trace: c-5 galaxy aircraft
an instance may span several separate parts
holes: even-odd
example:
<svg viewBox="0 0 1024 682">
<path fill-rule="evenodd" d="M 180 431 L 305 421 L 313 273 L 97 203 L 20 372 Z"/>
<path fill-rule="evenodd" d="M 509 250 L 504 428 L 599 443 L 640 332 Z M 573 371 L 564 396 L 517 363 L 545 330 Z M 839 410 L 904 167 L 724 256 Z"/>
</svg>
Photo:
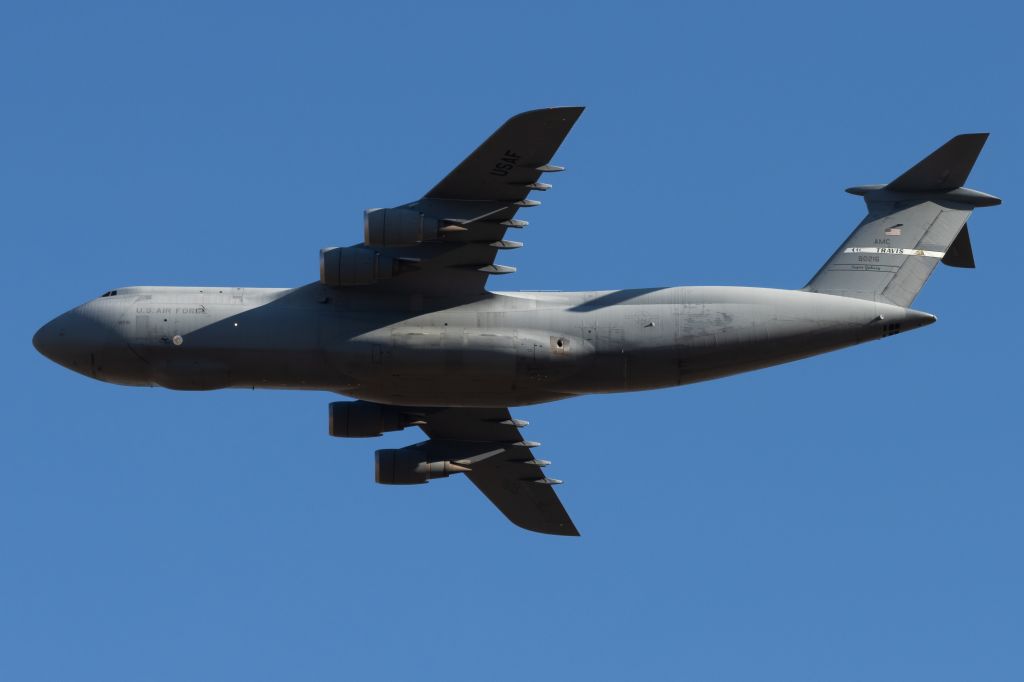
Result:
<svg viewBox="0 0 1024 682">
<path fill-rule="evenodd" d="M 974 267 L 966 220 L 974 208 L 1000 204 L 999 198 L 963 187 L 988 134 L 958 135 L 887 185 L 862 185 L 846 190 L 865 199 L 869 214 L 802 290 L 735 287 L 683 287 L 581 292 L 490 292 L 487 278 L 515 271 L 494 261 L 498 255 L 523 245 L 505 234 L 527 226 L 516 214 L 539 204 L 527 195 L 551 189 L 541 178 L 564 170 L 550 161 L 583 109 L 568 107 L 530 111 L 511 118 L 422 198 L 399 207 L 365 211 L 362 244 L 321 249 L 319 281 L 292 289 L 224 287 L 129 287 L 112 290 L 54 319 L 37 332 L 32 343 L 46 357 L 86 376 L 118 384 L 190 390 L 235 387 L 327 390 L 355 399 L 329 404 L 329 433 L 338 437 L 370 437 L 416 425 L 428 439 L 405 448 L 376 450 L 376 482 L 412 485 L 462 472 L 515 524 L 544 534 L 579 535 L 552 487 L 561 481 L 546 475 L 549 462 L 534 455 L 537 444 L 520 434 L 527 423 L 510 415 L 509 408 L 589 394 L 654 389 L 717 378 L 804 358 L 929 325 L 936 317 L 908 308 L 937 264 Z"/>
</svg>

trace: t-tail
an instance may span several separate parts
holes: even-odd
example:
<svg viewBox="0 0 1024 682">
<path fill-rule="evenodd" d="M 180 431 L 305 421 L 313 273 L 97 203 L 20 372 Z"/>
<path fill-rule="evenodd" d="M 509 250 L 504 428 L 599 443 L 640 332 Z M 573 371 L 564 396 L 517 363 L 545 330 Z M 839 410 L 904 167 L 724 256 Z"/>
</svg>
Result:
<svg viewBox="0 0 1024 682">
<path fill-rule="evenodd" d="M 805 287 L 806 291 L 872 300 L 909 307 L 939 262 L 955 267 L 974 268 L 974 258 L 966 221 L 974 208 L 999 205 L 999 198 L 963 186 L 987 138 L 987 132 L 956 136 L 887 185 L 867 185 L 852 187 L 845 191 L 865 198 L 869 213 L 842 245 Z"/>
</svg>

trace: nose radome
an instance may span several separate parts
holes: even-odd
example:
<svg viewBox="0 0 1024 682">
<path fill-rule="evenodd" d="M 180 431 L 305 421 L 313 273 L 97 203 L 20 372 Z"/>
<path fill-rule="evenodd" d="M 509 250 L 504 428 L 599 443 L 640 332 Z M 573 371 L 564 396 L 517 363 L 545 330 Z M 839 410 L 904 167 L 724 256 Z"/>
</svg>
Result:
<svg viewBox="0 0 1024 682">
<path fill-rule="evenodd" d="M 59 333 L 57 321 L 61 318 L 57 318 L 45 324 L 37 330 L 32 339 L 32 344 L 39 353 L 52 360 L 56 361 L 55 355 L 59 341 Z"/>
<path fill-rule="evenodd" d="M 79 372 L 88 372 L 96 354 L 110 347 L 116 340 L 110 327 L 81 309 L 81 307 L 62 314 L 39 329 L 33 337 L 33 344 L 40 353 L 56 363 Z"/>
</svg>

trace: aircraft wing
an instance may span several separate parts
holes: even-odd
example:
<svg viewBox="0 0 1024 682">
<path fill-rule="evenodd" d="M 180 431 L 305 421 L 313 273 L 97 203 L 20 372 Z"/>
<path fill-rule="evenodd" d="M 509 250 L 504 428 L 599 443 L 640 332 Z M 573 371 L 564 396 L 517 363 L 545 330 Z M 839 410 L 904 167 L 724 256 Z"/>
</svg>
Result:
<svg viewBox="0 0 1024 682">
<path fill-rule="evenodd" d="M 541 533 L 575 536 L 580 535 L 552 487 L 560 481 L 546 477 L 543 469 L 549 462 L 535 458 L 531 449 L 539 444 L 524 440 L 519 430 L 526 422 L 512 418 L 507 408 L 442 408 L 424 416 L 425 423 L 419 427 L 432 439 L 416 447 L 445 454 L 470 470 L 465 474 L 511 522 L 525 529 Z"/>
<path fill-rule="evenodd" d="M 542 189 L 536 185 L 543 173 L 560 171 L 560 167 L 548 165 L 554 154 L 582 112 L 584 107 L 559 107 L 529 111 L 512 117 L 424 196 L 425 200 L 477 201 L 506 203 L 511 206 L 526 199 L 532 189 Z"/>
<path fill-rule="evenodd" d="M 513 117 L 507 121 L 442 180 L 417 201 L 387 210 L 405 209 L 404 216 L 420 214 L 424 220 L 440 226 L 440 234 L 411 245 L 369 244 L 380 253 L 402 264 L 402 274 L 368 285 L 360 285 L 359 289 L 372 292 L 470 297 L 482 293 L 489 275 L 513 273 L 516 268 L 494 263 L 498 252 L 522 247 L 522 243 L 504 238 L 507 229 L 526 226 L 526 221 L 514 218 L 520 209 L 537 206 L 541 202 L 527 198 L 531 191 L 547 191 L 552 186 L 539 181 L 544 174 L 564 170 L 550 164 L 551 159 L 582 112 L 584 107 L 560 107 L 529 111 Z"/>
</svg>

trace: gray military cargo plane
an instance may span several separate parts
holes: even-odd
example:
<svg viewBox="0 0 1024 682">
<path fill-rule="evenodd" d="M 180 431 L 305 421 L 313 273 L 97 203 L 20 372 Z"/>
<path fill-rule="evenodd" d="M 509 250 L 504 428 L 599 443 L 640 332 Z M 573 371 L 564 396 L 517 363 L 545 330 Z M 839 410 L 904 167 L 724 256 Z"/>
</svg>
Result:
<svg viewBox="0 0 1024 682">
<path fill-rule="evenodd" d="M 546 475 L 547 462 L 533 454 L 538 443 L 525 439 L 508 408 L 584 395 L 677 386 L 771 366 L 912 330 L 935 322 L 935 316 L 908 308 L 937 264 L 975 267 L 966 221 L 974 208 L 1000 204 L 999 198 L 963 187 L 988 134 L 958 135 L 887 185 L 859 185 L 846 191 L 865 198 L 869 214 L 802 290 L 735 287 L 691 287 L 579 292 L 492 292 L 484 289 L 489 277 L 515 271 L 494 261 L 497 255 L 522 245 L 505 234 L 526 226 L 515 214 L 540 203 L 527 196 L 551 188 L 541 177 L 564 170 L 550 161 L 583 109 L 568 107 L 530 111 L 511 118 L 421 199 L 399 207 L 365 211 L 363 242 L 320 250 L 320 280 L 291 290 L 226 287 L 129 287 L 112 290 L 48 322 L 33 337 L 34 346 L 51 360 L 89 377 L 118 384 L 200 391 L 227 387 L 312 389 L 336 392 L 355 399 L 329 404 L 329 433 L 338 437 L 371 437 L 417 425 L 429 438 L 410 447 L 376 450 L 376 482 L 412 485 L 462 472 L 515 524 L 544 534 L 579 535 L 552 487 L 561 481 Z"/>
</svg>

